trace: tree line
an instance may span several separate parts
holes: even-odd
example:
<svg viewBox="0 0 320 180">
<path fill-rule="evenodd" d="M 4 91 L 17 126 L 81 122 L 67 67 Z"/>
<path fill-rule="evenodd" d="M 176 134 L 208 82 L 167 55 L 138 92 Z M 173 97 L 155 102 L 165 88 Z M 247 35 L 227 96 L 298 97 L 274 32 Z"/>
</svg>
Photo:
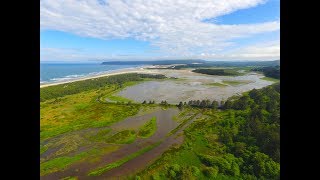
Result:
<svg viewBox="0 0 320 180">
<path fill-rule="evenodd" d="M 225 76 L 231 76 L 242 75 L 234 70 L 230 69 L 196 69 L 191 72 L 194 72 L 204 74 L 212 75 Z"/>
<path fill-rule="evenodd" d="M 41 102 L 47 100 L 65 96 L 68 95 L 79 93 L 81 92 L 90 90 L 104 87 L 107 85 L 116 85 L 118 89 L 119 88 L 122 88 L 124 83 L 126 82 L 133 81 L 140 81 L 146 78 L 161 79 L 167 78 L 166 77 L 166 76 L 159 74 L 154 75 L 150 74 L 126 73 L 128 74 L 122 74 L 116 75 L 97 78 L 80 81 L 57 85 L 40 88 L 40 100 Z"/>
<path fill-rule="evenodd" d="M 264 72 L 262 73 L 267 77 L 275 78 L 276 79 L 280 79 L 280 66 L 270 66 L 266 67 L 263 67 L 253 68 L 252 71 Z"/>
<path fill-rule="evenodd" d="M 276 84 L 272 86 L 269 86 L 259 90 L 254 89 L 247 94 L 234 101 L 228 100 L 223 107 L 228 113 L 225 118 L 218 122 L 219 130 L 219 137 L 221 142 L 226 145 L 227 152 L 233 154 L 234 156 L 242 161 L 239 165 L 240 173 L 254 175 L 255 177 L 267 179 L 278 179 L 280 171 L 280 84 Z"/>
</svg>

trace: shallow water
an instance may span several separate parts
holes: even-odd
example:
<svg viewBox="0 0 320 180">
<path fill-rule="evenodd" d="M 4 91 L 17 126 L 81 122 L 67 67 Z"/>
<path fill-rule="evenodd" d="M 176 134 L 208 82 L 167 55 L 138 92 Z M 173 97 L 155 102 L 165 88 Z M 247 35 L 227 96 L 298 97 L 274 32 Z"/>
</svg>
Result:
<svg viewBox="0 0 320 180">
<path fill-rule="evenodd" d="M 224 100 L 232 96 L 254 89 L 254 88 L 259 89 L 272 84 L 273 82 L 268 81 L 260 79 L 265 76 L 255 73 L 249 73 L 245 75 L 241 76 L 232 77 L 228 76 L 215 76 L 205 75 L 194 73 L 189 70 L 165 70 L 157 72 L 164 74 L 169 77 L 173 77 L 182 78 L 179 80 L 175 80 L 153 81 L 145 82 L 134 86 L 128 87 L 118 93 L 118 95 L 131 99 L 137 102 L 149 101 L 150 100 L 154 100 L 158 103 L 165 100 L 169 103 L 176 104 L 181 101 L 198 100 L 206 99 L 219 101 Z M 223 87 L 213 86 L 207 85 L 215 82 L 219 83 L 223 83 L 223 81 L 242 81 L 245 83 L 237 85 L 228 85 Z"/>
<path fill-rule="evenodd" d="M 124 120 L 114 124 L 109 127 L 114 130 L 133 129 L 137 129 L 142 125 L 153 117 L 157 117 L 157 131 L 150 137 L 145 139 L 143 138 L 139 138 L 134 142 L 130 144 L 126 144 L 122 145 L 118 150 L 110 153 L 101 157 L 100 161 L 95 164 L 91 164 L 87 162 L 81 162 L 73 164 L 64 171 L 55 172 L 41 177 L 41 179 L 59 179 L 63 177 L 72 176 L 77 175 L 81 179 L 92 179 L 92 177 L 88 177 L 87 174 L 90 170 L 100 167 L 123 158 L 147 146 L 160 141 L 165 138 L 168 133 L 179 125 L 176 121 L 173 120 L 173 116 L 178 115 L 179 111 L 177 108 L 169 108 L 171 109 L 163 110 L 161 109 L 147 114 L 138 116 L 130 117 Z M 172 139 L 169 137 L 158 147 L 152 150 L 153 153 L 147 153 L 147 155 L 144 154 L 133 160 L 133 166 L 131 161 L 127 162 L 130 164 L 123 166 L 126 167 L 130 166 L 129 172 L 133 172 L 130 169 L 135 169 L 144 167 L 148 164 L 140 162 L 150 162 L 155 158 L 173 145 L 182 142 L 182 138 Z M 112 170 L 104 174 L 103 177 L 116 176 L 124 172 L 122 165 L 120 170 Z M 101 178 L 102 176 L 98 177 Z"/>
</svg>

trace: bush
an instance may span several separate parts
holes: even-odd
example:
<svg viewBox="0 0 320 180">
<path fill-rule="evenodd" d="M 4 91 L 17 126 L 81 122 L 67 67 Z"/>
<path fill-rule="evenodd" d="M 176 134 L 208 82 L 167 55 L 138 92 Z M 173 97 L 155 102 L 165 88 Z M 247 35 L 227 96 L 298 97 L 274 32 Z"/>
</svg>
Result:
<svg viewBox="0 0 320 180">
<path fill-rule="evenodd" d="M 194 166 L 191 166 L 191 170 L 193 175 L 197 177 L 198 176 L 199 176 L 201 172 L 198 167 Z"/>
<path fill-rule="evenodd" d="M 206 167 L 203 169 L 203 173 L 206 177 L 211 178 L 215 178 L 217 176 L 218 172 L 219 171 L 217 167 Z"/>
</svg>

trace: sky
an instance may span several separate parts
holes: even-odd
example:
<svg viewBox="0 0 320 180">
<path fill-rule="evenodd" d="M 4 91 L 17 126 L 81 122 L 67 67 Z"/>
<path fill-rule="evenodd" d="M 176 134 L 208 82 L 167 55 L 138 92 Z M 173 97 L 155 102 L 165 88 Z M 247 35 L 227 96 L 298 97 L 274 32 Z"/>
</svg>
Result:
<svg viewBox="0 0 320 180">
<path fill-rule="evenodd" d="M 177 59 L 233 60 L 275 60 L 280 59 L 280 0 L 157 0 L 40 0 L 40 62 L 50 61 L 83 62 L 117 60 L 144 60 Z"/>
</svg>

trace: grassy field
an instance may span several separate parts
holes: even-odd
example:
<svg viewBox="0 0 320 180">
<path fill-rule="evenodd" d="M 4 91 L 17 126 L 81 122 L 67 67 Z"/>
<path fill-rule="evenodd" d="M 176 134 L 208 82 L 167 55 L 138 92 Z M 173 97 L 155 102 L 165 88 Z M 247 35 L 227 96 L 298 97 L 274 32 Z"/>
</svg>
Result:
<svg viewBox="0 0 320 180">
<path fill-rule="evenodd" d="M 153 135 L 156 131 L 157 130 L 156 117 L 154 117 L 146 123 L 140 128 L 138 132 L 138 136 L 142 138 L 147 138 Z"/>
<path fill-rule="evenodd" d="M 99 161 L 101 156 L 117 150 L 120 146 L 116 144 L 126 144 L 134 142 L 137 136 L 137 132 L 130 130 L 125 130 L 111 134 L 112 130 L 107 126 L 126 118 L 138 114 L 141 107 L 147 105 L 136 104 L 132 103 L 128 104 L 130 100 L 114 95 L 120 90 L 132 85 L 145 81 L 150 80 L 150 78 L 143 78 L 133 74 L 133 78 L 127 75 L 119 77 L 126 79 L 120 84 L 111 81 L 120 79 L 114 78 L 108 79 L 102 77 L 102 81 L 96 80 L 87 80 L 82 82 L 72 83 L 56 86 L 41 88 L 42 101 L 40 103 L 40 175 L 42 176 L 53 172 L 60 171 L 77 162 L 83 161 L 94 162 Z M 115 103 L 101 102 L 102 98 L 107 98 L 121 103 Z M 78 93 L 76 87 L 82 85 L 88 86 Z M 80 153 L 76 153 L 80 147 L 86 147 L 86 150 Z M 63 92 L 63 95 L 55 94 L 54 91 Z M 70 92 L 62 89 L 70 88 Z M 108 144 L 115 144 L 113 145 L 104 146 Z M 94 81 L 93 86 L 90 82 Z M 142 109 L 151 109 L 145 107 Z M 133 79 L 133 81 L 128 80 Z"/>
<path fill-rule="evenodd" d="M 40 135 L 41 141 L 58 135 L 64 133 L 83 129 L 93 127 L 102 127 L 106 126 L 130 116 L 137 114 L 140 108 L 140 105 L 127 105 L 105 104 L 98 103 L 96 100 L 99 96 L 99 92 L 94 90 L 89 92 L 72 95 L 67 96 L 59 99 L 57 102 L 53 101 L 44 102 L 40 104 Z"/>
<path fill-rule="evenodd" d="M 108 98 L 113 101 L 122 102 L 122 103 L 131 101 L 127 99 L 113 94 L 125 88 L 140 82 L 125 82 L 120 89 L 117 85 L 106 85 L 105 87 L 71 95 L 67 95 L 63 97 L 45 101 L 40 103 L 40 136 L 42 140 L 64 133 L 77 130 L 93 127 L 102 127 L 106 126 L 130 116 L 135 115 L 140 109 L 140 104 L 120 105 L 112 103 L 99 103 L 96 99 L 104 100 L 102 99 Z M 81 114 L 81 116 L 77 115 Z"/>
</svg>

